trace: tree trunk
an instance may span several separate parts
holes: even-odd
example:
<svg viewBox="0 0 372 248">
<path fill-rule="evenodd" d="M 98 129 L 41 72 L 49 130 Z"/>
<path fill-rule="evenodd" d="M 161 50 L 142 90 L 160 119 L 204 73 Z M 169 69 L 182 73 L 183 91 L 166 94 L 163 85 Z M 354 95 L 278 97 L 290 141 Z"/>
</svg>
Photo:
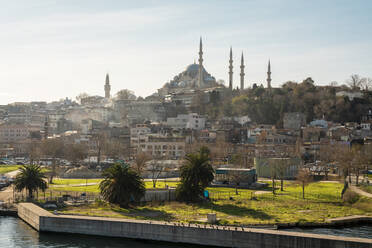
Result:
<svg viewBox="0 0 372 248">
<path fill-rule="evenodd" d="M 284 184 L 283 186 L 284 182 L 284 181 L 281 177 L 281 191 L 284 191 L 284 186 L 283 188 Z"/>
<path fill-rule="evenodd" d="M 51 175 L 49 181 L 50 184 L 54 183 L 53 182 L 53 177 L 55 176 L 56 172 L 56 163 L 55 158 L 53 158 L 52 165 L 52 170 Z"/>
<path fill-rule="evenodd" d="M 359 185 L 359 173 L 357 171 L 356 178 L 356 185 Z"/>
<path fill-rule="evenodd" d="M 33 193 L 32 189 L 28 189 L 28 195 L 29 199 L 33 199 Z"/>
<path fill-rule="evenodd" d="M 235 194 L 238 195 L 238 185 L 236 184 L 235 190 Z"/>
<path fill-rule="evenodd" d="M 98 149 L 97 160 L 97 165 L 100 165 L 101 159 L 101 148 L 99 145 Z"/>
<path fill-rule="evenodd" d="M 305 198 L 305 185 L 303 182 L 302 186 L 303 198 L 304 200 Z"/>
<path fill-rule="evenodd" d="M 272 190 L 274 196 L 275 194 L 275 180 L 276 179 L 272 178 Z"/>
<path fill-rule="evenodd" d="M 349 168 L 348 171 L 349 182 L 350 186 L 352 182 L 351 179 L 351 174 Z"/>
</svg>

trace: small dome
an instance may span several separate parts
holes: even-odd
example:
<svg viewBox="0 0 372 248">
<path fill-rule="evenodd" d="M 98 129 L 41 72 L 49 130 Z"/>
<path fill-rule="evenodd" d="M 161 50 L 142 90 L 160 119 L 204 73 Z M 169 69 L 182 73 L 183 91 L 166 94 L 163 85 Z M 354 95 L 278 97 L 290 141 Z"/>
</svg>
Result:
<svg viewBox="0 0 372 248">
<path fill-rule="evenodd" d="M 189 72 L 197 72 L 199 69 L 199 65 L 194 63 L 195 64 L 189 64 L 191 65 L 187 66 L 186 71 Z"/>
</svg>

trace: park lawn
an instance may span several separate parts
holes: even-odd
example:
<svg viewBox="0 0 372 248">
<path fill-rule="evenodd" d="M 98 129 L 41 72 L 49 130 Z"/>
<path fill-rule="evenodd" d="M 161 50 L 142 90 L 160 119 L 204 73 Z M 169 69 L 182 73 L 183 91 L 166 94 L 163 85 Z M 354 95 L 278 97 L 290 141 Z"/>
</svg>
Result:
<svg viewBox="0 0 372 248">
<path fill-rule="evenodd" d="M 148 203 L 127 209 L 101 202 L 97 202 L 93 204 L 76 207 L 67 207 L 61 210 L 61 213 L 68 214 L 141 219 L 170 221 L 193 222 L 201 222 L 205 220 L 207 213 L 216 213 L 220 224 L 231 225 L 268 224 L 299 222 L 324 222 L 326 219 L 354 215 L 372 215 L 372 199 L 361 198 L 359 201 L 352 205 L 343 203 L 340 199 L 340 195 L 343 185 L 338 183 L 323 183 L 319 182 L 310 184 L 306 189 L 306 199 L 302 199 L 302 192 L 299 186 L 292 184 L 287 185 L 284 192 L 278 192 L 275 197 L 270 193 L 257 195 L 255 200 L 251 200 L 251 196 L 250 191 L 242 191 L 242 196 L 234 197 L 235 189 L 217 188 L 220 192 L 227 192 L 232 196 L 232 200 L 228 197 L 197 204 L 189 204 L 177 202 L 153 203 Z"/>
<path fill-rule="evenodd" d="M 173 188 L 177 187 L 177 186 L 179 182 L 177 181 L 157 181 L 156 184 L 156 188 L 161 189 L 167 188 L 166 187 L 167 184 L 168 186 L 169 187 Z M 153 182 L 151 181 L 145 181 L 145 185 L 146 189 L 153 189 Z"/>
<path fill-rule="evenodd" d="M 65 185 L 78 184 L 95 183 L 99 183 L 104 179 L 68 179 L 56 178 L 54 179 L 53 180 L 53 185 Z"/>
<path fill-rule="evenodd" d="M 0 174 L 3 174 L 14 171 L 20 168 L 21 167 L 23 166 L 19 165 L 0 165 Z"/>
<path fill-rule="evenodd" d="M 98 194 L 100 192 L 99 187 L 99 183 L 104 179 L 88 179 L 88 183 L 97 183 L 94 185 L 89 185 L 85 186 L 84 184 L 86 183 L 86 179 L 53 179 L 53 184 L 49 184 L 49 186 L 48 190 L 58 191 L 73 192 L 87 192 L 96 193 Z M 176 187 L 178 183 L 179 182 L 173 181 L 158 181 L 156 184 L 156 188 L 159 189 L 163 189 L 165 188 L 165 184 L 169 186 L 170 187 Z M 153 189 L 153 186 L 152 181 L 145 181 L 145 185 L 146 189 Z M 71 184 L 83 184 L 80 186 L 74 186 Z"/>
<path fill-rule="evenodd" d="M 48 189 L 47 190 L 47 191 L 51 190 L 56 191 L 77 192 L 84 192 L 99 193 L 99 184 L 83 186 L 68 186 L 70 185 L 62 186 L 54 185 L 50 184 Z"/>
</svg>

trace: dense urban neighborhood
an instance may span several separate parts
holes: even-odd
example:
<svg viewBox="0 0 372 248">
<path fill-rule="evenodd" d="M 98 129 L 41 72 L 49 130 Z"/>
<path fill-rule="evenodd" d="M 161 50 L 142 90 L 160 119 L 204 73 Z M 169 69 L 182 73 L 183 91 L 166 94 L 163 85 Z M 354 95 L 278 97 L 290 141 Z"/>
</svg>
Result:
<svg viewBox="0 0 372 248">
<path fill-rule="evenodd" d="M 194 45 L 189 46 L 190 61 L 195 57 L 194 63 L 185 66 L 181 72 L 171 71 L 167 82 L 156 82 L 156 91 L 147 96 L 138 96 L 131 88 L 133 84 L 116 82 L 110 73 L 102 74 L 102 94 L 92 95 L 92 87 L 73 98 L 65 98 L 53 101 L 38 101 L 38 95 L 34 95 L 36 101 L 16 102 L 0 105 L 0 233 L 6 233 L 7 237 L 0 236 L 0 244 L 10 236 L 7 223 L 24 233 L 32 232 L 43 247 L 123 247 L 146 247 L 142 241 L 157 242 L 155 247 L 167 247 L 168 243 L 174 243 L 215 247 L 270 247 L 275 248 L 304 247 L 372 247 L 371 225 L 372 221 L 372 79 L 367 75 L 352 74 L 343 81 L 317 82 L 309 75 L 298 81 L 278 81 L 275 77 L 275 57 L 265 59 L 264 81 L 251 80 L 252 67 L 247 72 L 247 54 L 226 46 L 228 59 L 224 62 L 227 80 L 217 79 L 213 71 L 207 71 L 208 64 L 204 61 L 211 54 L 202 36 Z M 71 235 L 71 243 L 61 246 L 61 237 L 55 238 L 58 233 Z M 10 240 L 9 244 L 19 248 L 17 241 Z M 49 237 L 60 240 L 55 243 L 47 241 Z M 96 244 L 91 235 L 99 236 Z M 16 222 L 8 216 L 19 217 Z M 113 93 L 112 88 L 122 89 Z"/>
</svg>

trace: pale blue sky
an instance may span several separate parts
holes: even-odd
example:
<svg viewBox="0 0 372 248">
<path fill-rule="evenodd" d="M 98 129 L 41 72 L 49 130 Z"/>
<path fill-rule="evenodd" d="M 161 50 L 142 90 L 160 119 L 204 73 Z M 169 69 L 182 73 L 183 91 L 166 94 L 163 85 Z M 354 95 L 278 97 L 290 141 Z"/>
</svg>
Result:
<svg viewBox="0 0 372 248">
<path fill-rule="evenodd" d="M 343 83 L 353 73 L 372 78 L 372 1 L 366 0 L 303 1 L 297 0 L 247 1 L 222 1 L 216 0 L 190 1 L 174 1 L 74 0 L 5 0 L 0 3 L 0 104 L 18 101 L 42 100 L 49 101 L 67 97 L 74 97 L 82 92 L 104 95 L 103 88 L 106 71 L 110 74 L 113 94 L 124 87 L 135 91 L 136 95 L 147 96 L 159 88 L 197 58 L 199 36 L 203 36 L 205 68 L 215 77 L 227 81 L 227 72 L 229 47 L 233 46 L 234 58 L 234 85 L 238 87 L 238 79 L 240 54 L 244 51 L 246 66 L 246 85 L 264 82 L 268 58 L 272 60 L 272 71 L 273 85 L 277 86 L 288 80 L 300 81 L 310 76 L 319 84 L 327 84 L 332 81 Z"/>
</svg>

